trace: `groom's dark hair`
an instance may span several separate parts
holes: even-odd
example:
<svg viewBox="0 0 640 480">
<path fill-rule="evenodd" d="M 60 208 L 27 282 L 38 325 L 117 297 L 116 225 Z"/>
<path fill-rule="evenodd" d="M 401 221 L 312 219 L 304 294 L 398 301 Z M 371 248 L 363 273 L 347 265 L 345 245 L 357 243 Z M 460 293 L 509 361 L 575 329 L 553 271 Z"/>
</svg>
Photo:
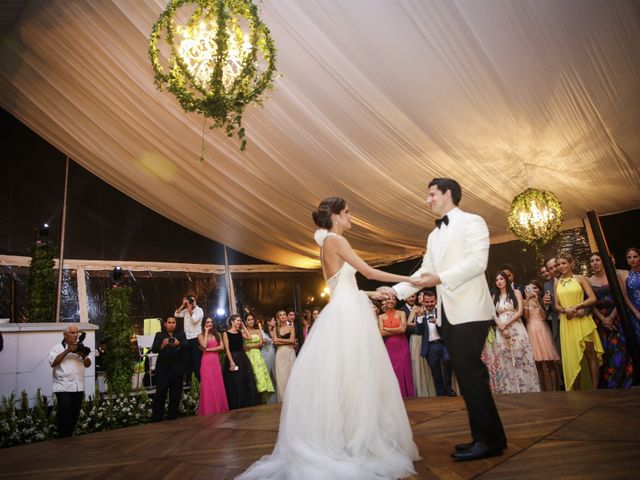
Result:
<svg viewBox="0 0 640 480">
<path fill-rule="evenodd" d="M 438 190 L 439 190 L 444 194 L 447 190 L 451 191 L 451 196 L 453 203 L 457 206 L 461 200 L 462 192 L 461 188 L 459 184 L 456 180 L 449 178 L 435 178 L 429 183 L 428 187 L 437 186 Z"/>
</svg>

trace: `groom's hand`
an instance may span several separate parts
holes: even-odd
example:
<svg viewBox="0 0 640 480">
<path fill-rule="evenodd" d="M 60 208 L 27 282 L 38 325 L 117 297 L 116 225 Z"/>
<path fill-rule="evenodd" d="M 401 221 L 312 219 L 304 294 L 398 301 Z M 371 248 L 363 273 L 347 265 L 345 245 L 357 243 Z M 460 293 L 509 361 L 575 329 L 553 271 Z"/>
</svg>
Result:
<svg viewBox="0 0 640 480">
<path fill-rule="evenodd" d="M 441 283 L 439 275 L 432 273 L 423 273 L 420 278 L 418 286 L 423 287 L 432 287 L 437 285 Z"/>
</svg>

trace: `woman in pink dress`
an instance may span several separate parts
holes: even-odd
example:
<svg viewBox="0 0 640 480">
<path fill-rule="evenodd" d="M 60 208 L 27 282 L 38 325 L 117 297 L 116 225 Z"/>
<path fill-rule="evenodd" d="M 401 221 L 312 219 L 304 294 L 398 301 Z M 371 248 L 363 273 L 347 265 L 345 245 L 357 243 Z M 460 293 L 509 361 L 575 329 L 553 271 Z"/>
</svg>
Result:
<svg viewBox="0 0 640 480">
<path fill-rule="evenodd" d="M 552 337 L 551 331 L 545 320 L 545 311 L 541 303 L 543 287 L 536 281 L 532 281 L 525 288 L 524 314 L 527 321 L 526 328 L 533 353 L 536 366 L 543 391 L 553 391 L 558 390 L 558 377 L 556 369 L 556 363 L 559 359 Z"/>
<path fill-rule="evenodd" d="M 224 346 L 216 329 L 215 324 L 211 317 L 208 317 L 203 325 L 203 332 L 198 335 L 198 342 L 203 353 L 201 362 L 200 373 L 201 379 L 198 415 L 207 415 L 224 412 L 229 410 L 221 368 L 219 357 L 219 352 L 224 350 Z"/>
<path fill-rule="evenodd" d="M 379 328 L 385 342 L 392 366 L 398 380 L 402 396 L 405 397 L 415 397 L 409 345 L 405 332 L 406 332 L 407 321 L 405 312 L 396 310 L 396 298 L 391 298 L 386 301 L 387 311 L 378 317 Z"/>
</svg>

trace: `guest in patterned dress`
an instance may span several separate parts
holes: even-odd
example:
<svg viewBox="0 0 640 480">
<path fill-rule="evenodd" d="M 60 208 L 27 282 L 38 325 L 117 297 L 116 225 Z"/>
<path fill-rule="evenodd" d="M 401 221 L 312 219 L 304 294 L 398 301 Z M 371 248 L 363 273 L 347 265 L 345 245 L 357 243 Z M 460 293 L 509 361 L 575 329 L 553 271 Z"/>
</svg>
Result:
<svg viewBox="0 0 640 480">
<path fill-rule="evenodd" d="M 489 371 L 492 390 L 497 393 L 507 393 L 540 392 L 540 384 L 532 349 L 526 329 L 521 319 L 524 311 L 524 304 L 522 295 L 519 290 L 513 288 L 507 272 L 500 271 L 496 276 L 496 288 L 493 298 L 497 313 L 495 333 L 495 340 L 490 344 L 485 344 L 485 348 L 493 349 L 493 365 L 487 365 Z"/>
<path fill-rule="evenodd" d="M 627 350 L 627 342 L 609 285 L 602 263 L 602 259 L 599 253 L 595 251 L 590 258 L 590 265 L 594 274 L 589 278 L 589 282 L 593 289 L 596 296 L 596 302 L 593 315 L 604 350 L 603 363 L 600 369 L 600 374 L 598 388 L 629 388 L 632 384 L 633 368 L 632 359 Z"/>
<path fill-rule="evenodd" d="M 621 283 L 624 297 L 630 312 L 629 320 L 632 325 L 636 339 L 636 344 L 640 347 L 640 248 L 632 247 L 626 250 L 626 260 L 631 270 L 622 272 Z"/>
<path fill-rule="evenodd" d="M 264 322 L 262 330 L 263 344 L 261 351 L 264 360 L 269 372 L 274 389 L 276 389 L 275 358 L 276 352 L 273 342 L 273 339 L 276 322 L 275 317 L 271 316 L 268 320 Z M 273 403 L 277 402 L 277 393 L 273 392 L 267 400 L 267 403 Z"/>
<path fill-rule="evenodd" d="M 272 383 L 268 368 L 261 353 L 261 348 L 263 345 L 263 339 L 261 331 L 256 324 L 255 318 L 252 314 L 248 314 L 245 319 L 244 323 L 248 334 L 250 338 L 244 340 L 244 346 L 247 356 L 251 362 L 256 383 L 257 392 L 261 396 L 263 403 L 266 403 L 270 396 L 275 391 Z"/>
<path fill-rule="evenodd" d="M 406 332 L 407 320 L 404 312 L 396 310 L 396 300 L 394 296 L 385 302 L 387 307 L 386 311 L 378 317 L 378 326 L 385 342 L 392 366 L 398 380 L 402 396 L 406 398 L 414 396 L 414 388 L 409 347 L 409 344 L 405 332 Z"/>
<path fill-rule="evenodd" d="M 545 319 L 546 314 L 542 302 L 542 296 L 543 286 L 536 280 L 532 280 L 525 288 L 524 313 L 527 323 L 526 328 L 532 348 L 538 374 L 543 391 L 553 391 L 558 390 L 558 377 L 556 367 L 556 362 L 560 359 L 553 341 L 551 330 Z"/>
<path fill-rule="evenodd" d="M 594 305 L 596 300 L 595 294 L 591 286 L 585 277 L 581 275 L 574 275 L 572 271 L 573 259 L 569 253 L 561 253 L 556 256 L 557 266 L 561 274 L 555 285 L 555 309 L 560 313 L 560 331 L 562 364 L 566 391 L 573 390 L 597 388 L 599 377 L 599 367 L 602 363 L 602 356 L 604 352 L 596 326 L 591 315 L 586 313 L 586 308 Z M 586 360 L 589 375 L 582 375 L 583 360 Z M 585 385 L 583 381 L 590 381 L 591 385 Z"/>
</svg>

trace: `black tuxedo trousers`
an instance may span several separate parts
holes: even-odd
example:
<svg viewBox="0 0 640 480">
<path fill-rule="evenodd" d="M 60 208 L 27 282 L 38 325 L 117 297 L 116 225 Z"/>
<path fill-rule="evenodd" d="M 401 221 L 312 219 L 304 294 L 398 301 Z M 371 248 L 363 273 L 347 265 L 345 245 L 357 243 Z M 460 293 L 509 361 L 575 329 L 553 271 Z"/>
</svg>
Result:
<svg viewBox="0 0 640 480">
<path fill-rule="evenodd" d="M 449 351 L 453 369 L 457 377 L 459 387 L 467 408 L 472 437 L 475 442 L 481 442 L 487 445 L 496 446 L 506 443 L 506 436 L 490 388 L 488 371 L 481 359 L 481 355 L 491 321 L 477 321 L 453 325 L 448 322 L 443 306 L 441 313 L 442 321 L 442 337 Z"/>
</svg>

